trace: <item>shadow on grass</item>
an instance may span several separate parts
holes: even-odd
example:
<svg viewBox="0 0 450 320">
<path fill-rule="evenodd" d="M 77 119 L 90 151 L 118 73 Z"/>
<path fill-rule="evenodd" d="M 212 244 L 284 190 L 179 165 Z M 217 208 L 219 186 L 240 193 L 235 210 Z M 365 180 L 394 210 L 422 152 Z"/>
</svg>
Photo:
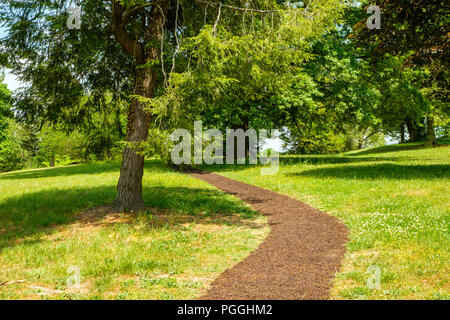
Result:
<svg viewBox="0 0 450 320">
<path fill-rule="evenodd" d="M 404 151 L 413 150 L 423 149 L 424 148 L 424 144 L 423 142 L 419 142 L 417 143 L 400 144 L 383 146 L 366 150 L 363 150 L 352 153 L 347 154 L 347 156 L 352 156 L 350 157 L 365 155 L 383 153 L 387 153 Z"/>
<path fill-rule="evenodd" d="M 0 203 L 0 252 L 4 247 L 14 246 L 18 240 L 29 237 L 26 243 L 34 243 L 39 240 L 41 234 L 50 234 L 54 232 L 56 227 L 77 221 L 77 214 L 96 207 L 112 203 L 116 194 L 116 186 L 103 186 L 90 188 L 49 189 L 9 198 Z M 158 187 L 144 187 L 143 194 L 146 206 L 153 208 L 158 211 L 165 210 L 166 216 L 169 212 L 172 217 L 180 216 L 185 218 L 172 220 L 181 222 L 198 221 L 216 224 L 248 224 L 245 220 L 254 216 L 255 212 L 246 206 L 217 190 L 183 187 L 172 188 Z M 99 215 L 97 219 L 101 219 L 105 216 Z M 37 235 L 37 239 L 33 239 L 33 235 Z M 221 214 L 225 219 L 220 219 Z"/>
<path fill-rule="evenodd" d="M 199 215 L 206 216 L 219 213 L 228 214 L 239 214 L 245 218 L 252 218 L 256 212 L 236 200 L 230 200 L 230 196 L 221 191 L 210 189 L 175 187 L 168 188 L 164 187 L 144 188 L 144 199 L 146 204 L 160 209 L 165 209 L 188 215 Z"/>
<path fill-rule="evenodd" d="M 60 167 L 46 168 L 27 170 L 16 172 L 4 173 L 0 174 L 0 180 L 14 180 L 35 179 L 51 177 L 58 177 L 76 175 L 83 175 L 87 174 L 90 175 L 109 172 L 118 172 L 119 168 L 119 163 L 113 162 L 112 163 L 92 164 L 82 164 Z"/>
<path fill-rule="evenodd" d="M 450 178 L 450 165 L 408 165 L 386 164 L 375 164 L 373 165 L 339 166 L 335 167 L 320 168 L 308 170 L 301 172 L 287 174 L 291 176 L 301 176 L 321 178 L 363 179 L 418 179 L 429 180 Z"/>
<path fill-rule="evenodd" d="M 381 162 L 386 161 L 393 162 L 405 160 L 410 160 L 410 158 L 400 157 L 360 157 L 338 156 L 331 156 L 295 155 L 290 156 L 280 156 L 279 161 L 280 165 L 285 165 L 283 166 L 300 164 L 311 165 L 338 164 L 354 163 L 373 162 Z M 230 165 L 224 164 L 222 165 L 203 165 L 199 167 L 202 170 L 213 172 L 223 172 L 238 171 L 245 170 L 256 166 L 254 165 L 245 164 L 243 165 L 234 164 Z"/>
<path fill-rule="evenodd" d="M 53 177 L 59 177 L 77 175 L 91 175 L 105 173 L 119 173 L 120 167 L 120 162 L 116 161 L 115 162 L 101 163 L 88 163 L 59 167 L 49 168 L 45 168 L 26 170 L 15 172 L 4 173 L 0 174 L 0 180 L 18 180 L 35 179 Z M 161 164 L 158 160 L 147 160 L 145 163 L 145 169 L 158 173 L 167 172 L 169 169 Z"/>
<path fill-rule="evenodd" d="M 312 165 L 319 164 L 317 165 L 328 164 L 343 164 L 348 163 L 371 162 L 396 161 L 400 161 L 410 159 L 403 157 L 359 157 L 337 156 L 303 156 L 281 157 L 280 160 L 280 164 L 286 165 L 301 164 L 307 164 Z"/>
</svg>

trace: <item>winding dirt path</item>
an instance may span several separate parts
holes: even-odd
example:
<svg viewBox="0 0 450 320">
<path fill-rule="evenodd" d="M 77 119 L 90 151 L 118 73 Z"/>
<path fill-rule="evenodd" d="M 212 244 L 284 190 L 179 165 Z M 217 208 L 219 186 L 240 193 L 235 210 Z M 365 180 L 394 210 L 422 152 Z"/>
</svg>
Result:
<svg viewBox="0 0 450 320">
<path fill-rule="evenodd" d="M 213 282 L 210 290 L 200 299 L 211 300 L 229 299 L 233 300 L 244 299 L 259 300 L 272 299 L 276 300 L 281 299 L 297 300 L 302 299 L 329 299 L 329 293 L 334 275 L 340 267 L 349 233 L 347 227 L 336 218 L 299 201 L 277 193 L 211 173 L 199 172 L 191 175 L 241 199 L 249 204 L 256 210 L 267 216 L 271 231 L 269 235 L 257 249 L 241 262 L 223 273 Z"/>
</svg>

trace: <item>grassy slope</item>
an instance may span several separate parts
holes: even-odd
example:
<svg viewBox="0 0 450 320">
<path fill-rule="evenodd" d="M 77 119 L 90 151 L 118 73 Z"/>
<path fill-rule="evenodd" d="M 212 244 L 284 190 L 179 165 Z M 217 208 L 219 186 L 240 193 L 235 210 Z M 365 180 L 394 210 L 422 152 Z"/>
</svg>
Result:
<svg viewBox="0 0 450 320">
<path fill-rule="evenodd" d="M 279 174 L 272 176 L 261 176 L 259 168 L 242 166 L 212 168 L 217 172 L 226 176 L 294 197 L 332 214 L 344 221 L 351 231 L 351 238 L 342 270 L 338 273 L 332 295 L 334 298 L 355 299 L 393 299 L 420 298 L 431 299 L 450 298 L 449 276 L 450 246 L 449 235 L 450 209 L 449 205 L 450 147 L 443 147 L 431 149 L 418 149 L 417 145 L 400 145 L 360 151 L 338 156 L 310 156 L 282 158 Z M 370 290 L 366 284 L 371 274 L 367 272 L 370 265 L 377 265 L 381 271 L 381 290 Z"/>
<path fill-rule="evenodd" d="M 267 234 L 263 219 L 234 199 L 219 192 L 202 182 L 168 171 L 155 162 L 148 162 L 144 182 L 144 195 L 147 205 L 157 208 L 136 219 L 121 215 L 112 219 L 99 217 L 88 223 L 74 220 L 75 213 L 109 203 L 114 199 L 118 170 L 118 164 L 98 164 L 0 174 L 0 299 L 11 298 L 194 298 L 223 270 L 246 256 Z M 449 204 L 448 188 L 450 148 L 418 149 L 413 145 L 372 149 L 340 156 L 284 158 L 278 175 L 261 177 L 259 168 L 242 166 L 215 168 L 221 174 L 293 196 L 339 217 L 350 227 L 352 234 L 343 268 L 337 276 L 333 293 L 333 298 L 383 298 L 390 299 L 413 298 L 449 298 Z M 378 265 L 381 271 L 381 290 L 369 290 L 365 284 L 369 276 L 366 272 L 370 265 Z M 80 266 L 82 281 L 81 290 L 70 290 L 66 285 L 70 265 Z M 23 281 L 2 285 L 3 281 Z"/>
<path fill-rule="evenodd" d="M 136 218 L 128 215 L 111 215 L 102 218 L 100 210 L 88 219 L 78 221 L 73 217 L 81 211 L 110 203 L 114 200 L 118 171 L 118 163 L 83 165 L 68 167 L 14 172 L 0 175 L 0 299 L 34 298 L 143 299 L 188 299 L 197 297 L 219 273 L 242 259 L 259 244 L 268 232 L 264 219 L 237 200 L 216 190 L 205 183 L 170 171 L 155 162 L 146 163 L 144 182 L 144 196 L 146 205 L 154 208 Z M 79 266 L 81 274 L 81 285 L 78 289 L 67 286 L 67 279 L 71 275 L 70 266 Z"/>
</svg>

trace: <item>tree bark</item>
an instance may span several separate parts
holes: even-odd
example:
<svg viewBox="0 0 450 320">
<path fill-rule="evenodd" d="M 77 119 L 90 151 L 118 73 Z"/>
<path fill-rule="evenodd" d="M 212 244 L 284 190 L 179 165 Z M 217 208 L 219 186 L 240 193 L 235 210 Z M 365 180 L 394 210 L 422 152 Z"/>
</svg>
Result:
<svg viewBox="0 0 450 320">
<path fill-rule="evenodd" d="M 144 157 L 136 152 L 140 150 L 137 143 L 147 140 L 150 122 L 150 114 L 144 110 L 145 105 L 133 98 L 130 106 L 128 117 L 126 141 L 136 145 L 124 147 L 123 155 L 119 179 L 117 189 L 117 197 L 115 201 L 115 207 L 120 210 L 139 211 L 144 207 L 142 196 L 142 181 L 144 166 Z M 143 69 L 137 68 L 135 77 L 134 94 L 149 98 L 153 96 L 156 78 L 156 75 L 151 72 L 148 68 Z"/>
<path fill-rule="evenodd" d="M 432 115 L 428 115 L 426 121 L 427 127 L 427 131 L 425 147 L 431 147 L 437 144 L 435 132 L 434 119 L 434 118 Z"/>
<path fill-rule="evenodd" d="M 245 114 L 241 119 L 240 124 L 235 124 L 231 126 L 231 129 L 236 130 L 242 129 L 245 133 L 249 128 L 249 119 L 248 114 Z M 249 158 L 250 154 L 250 142 L 249 137 L 245 137 L 245 148 L 244 152 L 245 158 Z M 238 157 L 238 151 L 237 147 L 238 147 L 236 142 L 235 140 L 234 147 L 234 160 L 237 161 Z M 248 108 L 245 108 L 246 112 L 247 112 Z"/>
<path fill-rule="evenodd" d="M 49 162 L 50 167 L 55 167 L 55 156 L 53 155 L 51 156 L 50 157 L 50 164 Z"/>
<path fill-rule="evenodd" d="M 406 120 L 406 125 L 408 130 L 409 138 L 409 142 L 418 142 L 420 139 L 420 129 L 415 121 L 408 117 Z"/>
<path fill-rule="evenodd" d="M 118 1 L 113 1 L 112 7 L 111 28 L 116 40 L 122 47 L 124 51 L 134 57 L 137 65 L 135 72 L 133 95 L 149 98 L 153 97 L 157 80 L 157 73 L 150 67 L 142 67 L 143 64 L 159 59 L 159 49 L 153 46 L 149 47 L 145 46 L 152 41 L 161 39 L 163 35 L 161 30 L 158 26 L 162 24 L 164 19 L 163 15 L 156 6 L 152 10 L 150 19 L 143 17 L 149 24 L 143 26 L 147 35 L 142 43 L 134 36 L 130 36 L 127 31 L 126 27 L 132 15 L 143 9 L 145 5 L 132 7 L 125 9 L 120 5 Z M 120 210 L 137 211 L 141 210 L 144 206 L 142 195 L 142 181 L 144 166 L 144 157 L 139 154 L 139 143 L 144 141 L 148 138 L 148 134 L 150 123 L 150 114 L 144 110 L 145 105 L 134 98 L 130 105 L 127 124 L 126 141 L 131 145 L 127 145 L 124 150 L 120 172 L 120 176 L 117 187 L 117 196 L 114 204 L 115 208 Z M 166 2 L 163 10 L 166 10 L 167 3 Z"/>
<path fill-rule="evenodd" d="M 400 128 L 400 141 L 403 145 L 406 142 L 405 137 L 405 127 L 403 123 Z"/>
</svg>

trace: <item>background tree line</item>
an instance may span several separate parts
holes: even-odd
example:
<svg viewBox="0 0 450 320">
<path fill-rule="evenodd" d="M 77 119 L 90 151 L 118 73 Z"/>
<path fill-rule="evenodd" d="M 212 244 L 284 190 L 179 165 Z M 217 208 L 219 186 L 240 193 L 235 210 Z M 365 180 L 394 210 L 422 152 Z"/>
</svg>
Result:
<svg viewBox="0 0 450 320">
<path fill-rule="evenodd" d="M 92 122 L 83 123 L 76 127 L 65 128 L 63 124 L 52 125 L 44 122 L 32 122 L 24 121 L 13 111 L 14 97 L 3 82 L 3 76 L 0 76 L 0 170 L 2 172 L 21 169 L 69 164 L 80 161 L 89 161 L 113 159 L 119 159 L 122 146 L 118 143 L 124 138 L 124 116 L 119 113 L 106 114 L 94 113 L 91 118 Z"/>
</svg>

